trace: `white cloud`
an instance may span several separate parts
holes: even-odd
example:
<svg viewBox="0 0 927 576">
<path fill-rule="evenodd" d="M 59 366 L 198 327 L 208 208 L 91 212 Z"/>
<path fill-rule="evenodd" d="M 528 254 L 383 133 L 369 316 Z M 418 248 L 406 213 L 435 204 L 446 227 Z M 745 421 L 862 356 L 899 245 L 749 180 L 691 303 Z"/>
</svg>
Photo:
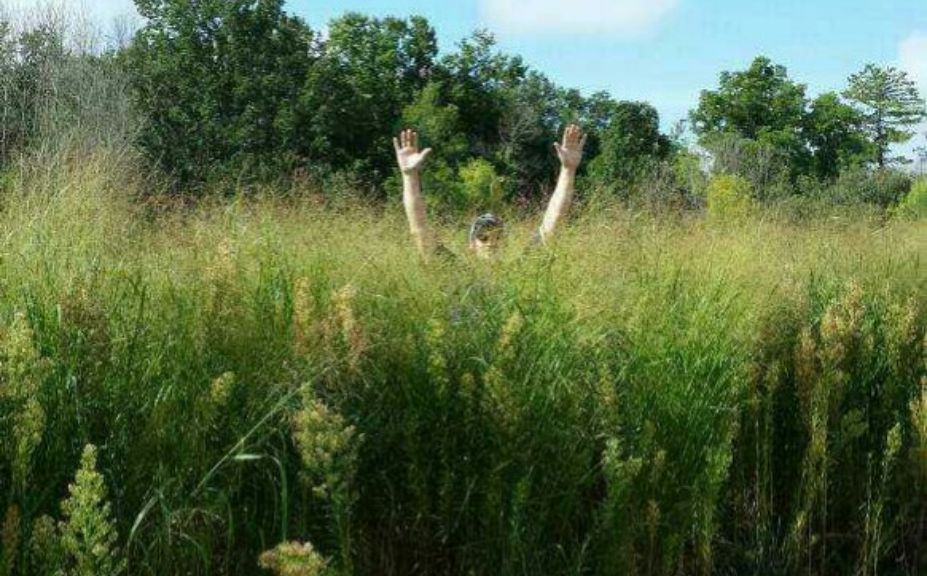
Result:
<svg viewBox="0 0 927 576">
<path fill-rule="evenodd" d="M 612 34 L 622 36 L 636 36 L 650 30 L 675 8 L 680 0 L 480 0 L 481 14 L 493 30 L 518 34 Z"/>
</svg>

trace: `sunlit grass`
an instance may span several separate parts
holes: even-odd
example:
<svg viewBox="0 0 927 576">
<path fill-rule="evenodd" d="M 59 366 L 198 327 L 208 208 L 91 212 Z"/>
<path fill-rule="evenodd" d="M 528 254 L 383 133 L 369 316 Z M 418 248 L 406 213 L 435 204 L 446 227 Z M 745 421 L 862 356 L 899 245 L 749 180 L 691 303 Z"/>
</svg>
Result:
<svg viewBox="0 0 927 576">
<path fill-rule="evenodd" d="M 59 519 L 85 445 L 95 444 L 129 574 L 255 574 L 259 554 L 285 542 L 297 542 L 265 562 L 305 552 L 307 565 L 348 574 L 507 574 L 848 573 L 918 573 L 927 553 L 918 537 L 925 505 L 923 418 L 927 227 L 924 221 L 875 222 L 852 219 L 790 224 L 760 213 L 735 222 L 707 221 L 698 214 L 660 218 L 615 206 L 581 207 L 551 247 L 527 249 L 536 218 L 509 223 L 509 243 L 495 262 L 473 261 L 464 251 L 465 222 L 440 224 L 438 234 L 459 258 L 419 262 L 398 207 L 324 206 L 312 196 L 223 199 L 181 208 L 141 197 L 149 185 L 120 159 L 102 155 L 27 171 L 9 180 L 0 221 L 0 312 L 6 363 L 28 330 L 42 370 L 4 372 L 3 389 L 41 373 L 37 397 L 43 414 L 36 446 L 17 437 L 28 398 L 0 391 L 0 509 L 15 510 L 22 552 L 3 551 L 4 562 L 50 571 L 54 562 L 25 553 L 33 536 L 50 539 L 47 516 Z"/>
</svg>

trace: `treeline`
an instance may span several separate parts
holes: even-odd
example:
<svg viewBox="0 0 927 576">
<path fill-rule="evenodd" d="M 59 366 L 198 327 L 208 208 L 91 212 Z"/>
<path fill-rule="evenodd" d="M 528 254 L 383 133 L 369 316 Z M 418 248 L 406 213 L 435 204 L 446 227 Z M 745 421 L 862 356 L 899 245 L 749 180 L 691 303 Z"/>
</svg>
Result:
<svg viewBox="0 0 927 576">
<path fill-rule="evenodd" d="M 603 91 L 588 96 L 560 86 L 519 58 L 499 51 L 490 33 L 476 32 L 449 52 L 440 52 L 434 28 L 424 18 L 376 18 L 350 13 L 331 22 L 325 34 L 285 11 L 283 0 L 183 2 L 178 0 L 135 0 L 146 23 L 130 41 L 92 51 L 66 39 L 60 27 L 44 23 L 19 35 L 3 26 L 0 53 L 5 92 L 1 153 L 4 163 L 31 141 L 45 141 L 44 132 L 93 126 L 131 140 L 157 171 L 169 176 L 174 190 L 189 193 L 226 185 L 237 190 L 250 183 L 308 180 L 330 194 L 346 190 L 382 198 L 395 174 L 390 137 L 402 126 L 416 127 L 436 152 L 427 174 L 432 201 L 453 207 L 536 198 L 544 193 L 556 168 L 550 146 L 565 122 L 580 122 L 591 134 L 583 188 L 626 199 L 673 206 L 696 206 L 704 200 L 711 172 L 740 176 L 757 201 L 816 197 L 830 203 L 870 203 L 884 208 L 898 202 L 911 187 L 910 177 L 890 154 L 892 145 L 909 141 L 927 112 L 915 85 L 900 69 L 870 65 L 848 79 L 846 90 L 810 97 L 805 86 L 790 79 L 785 68 L 759 56 L 745 71 L 722 72 L 718 88 L 704 91 L 688 121 L 668 135 L 661 132 L 657 109 L 644 102 L 622 101 Z M 74 79 L 72 89 L 60 91 L 61 76 Z"/>
<path fill-rule="evenodd" d="M 140 142 L 151 158 L 186 185 L 231 175 L 270 178 L 300 170 L 317 179 L 340 173 L 367 189 L 379 190 L 395 170 L 391 138 L 402 125 L 418 127 L 425 142 L 436 149 L 429 173 L 431 187 L 449 204 L 466 205 L 487 195 L 530 198 L 550 180 L 556 164 L 550 147 L 563 123 L 576 119 L 593 130 L 591 170 L 606 178 L 630 179 L 652 161 L 668 158 L 673 148 L 669 139 L 660 133 L 658 112 L 649 104 L 617 101 L 604 92 L 588 96 L 560 87 L 516 57 L 498 52 L 491 35 L 478 32 L 441 57 L 434 28 L 423 18 L 374 18 L 352 13 L 332 21 L 324 39 L 304 22 L 285 13 L 280 0 L 211 3 L 139 2 L 139 8 L 148 21 L 124 56 L 133 79 L 140 110 L 149 120 Z"/>
</svg>

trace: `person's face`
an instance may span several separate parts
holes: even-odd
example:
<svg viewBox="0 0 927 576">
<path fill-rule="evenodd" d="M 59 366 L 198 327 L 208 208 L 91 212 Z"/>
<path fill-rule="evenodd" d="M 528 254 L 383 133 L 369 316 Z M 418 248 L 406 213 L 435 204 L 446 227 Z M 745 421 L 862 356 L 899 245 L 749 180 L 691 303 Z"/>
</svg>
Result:
<svg viewBox="0 0 927 576">
<path fill-rule="evenodd" d="M 491 258 L 496 252 L 501 244 L 502 228 L 496 228 L 484 231 L 471 241 L 470 248 L 479 258 Z"/>
</svg>

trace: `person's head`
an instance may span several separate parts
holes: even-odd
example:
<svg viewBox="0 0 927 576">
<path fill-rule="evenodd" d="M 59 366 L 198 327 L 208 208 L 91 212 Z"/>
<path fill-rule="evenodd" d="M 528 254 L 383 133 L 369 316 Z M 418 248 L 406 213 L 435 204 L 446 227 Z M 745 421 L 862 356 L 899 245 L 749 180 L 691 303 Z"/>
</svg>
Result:
<svg viewBox="0 0 927 576">
<path fill-rule="evenodd" d="M 469 236 L 469 247 L 478 257 L 489 257 L 498 247 L 501 243 L 504 231 L 504 226 L 502 220 L 489 212 L 477 218 L 471 226 Z"/>
</svg>

